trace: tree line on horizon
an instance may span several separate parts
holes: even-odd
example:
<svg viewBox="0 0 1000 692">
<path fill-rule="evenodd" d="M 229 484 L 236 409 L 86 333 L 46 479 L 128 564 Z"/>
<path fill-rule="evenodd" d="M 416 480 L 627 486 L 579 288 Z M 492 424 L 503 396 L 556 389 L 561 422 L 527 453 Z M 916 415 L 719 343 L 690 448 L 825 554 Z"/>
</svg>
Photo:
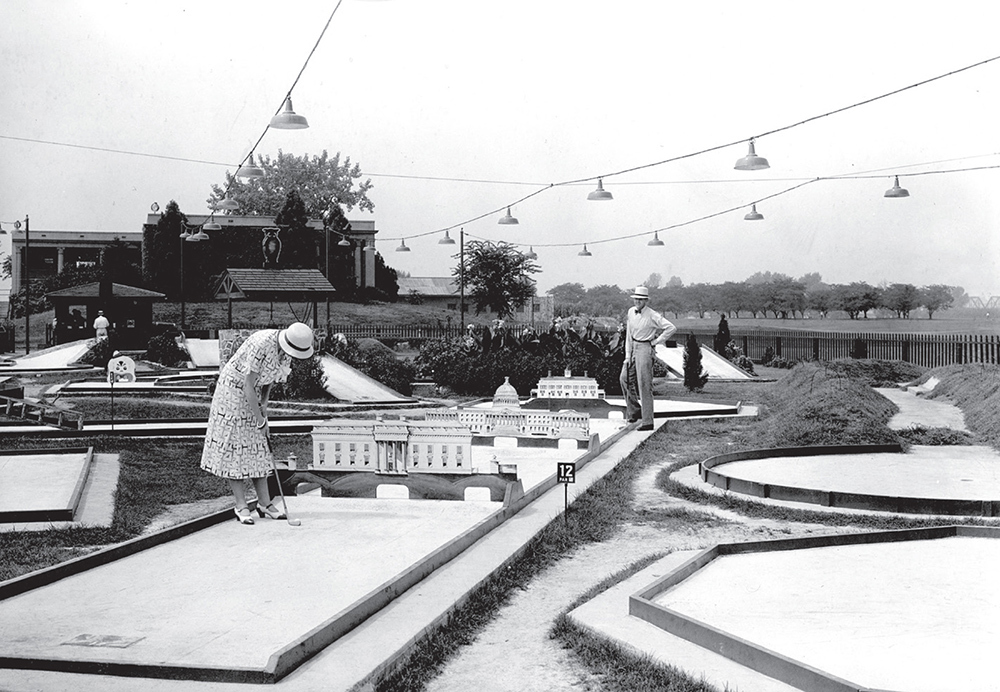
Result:
<svg viewBox="0 0 1000 692">
<path fill-rule="evenodd" d="M 698 283 L 686 285 L 677 277 L 673 277 L 663 285 L 661 275 L 653 273 L 644 283 L 650 291 L 649 305 L 655 310 L 678 318 L 692 313 L 703 319 L 710 312 L 733 318 L 745 317 L 787 319 L 804 318 L 808 310 L 825 319 L 834 311 L 842 311 L 851 319 L 867 318 L 874 310 L 887 310 L 899 318 L 909 318 L 914 311 L 923 308 L 931 320 L 935 313 L 954 307 L 965 307 L 970 299 L 962 287 L 937 284 L 920 287 L 905 282 L 874 286 L 866 282 L 853 282 L 849 284 L 826 284 L 816 272 L 797 279 L 779 273 L 760 272 L 740 282 L 729 281 L 720 284 Z M 586 288 L 580 283 L 563 283 L 546 291 L 553 296 L 555 313 L 559 318 L 577 315 L 604 316 L 620 316 L 632 305 L 631 290 L 605 284 Z"/>
</svg>

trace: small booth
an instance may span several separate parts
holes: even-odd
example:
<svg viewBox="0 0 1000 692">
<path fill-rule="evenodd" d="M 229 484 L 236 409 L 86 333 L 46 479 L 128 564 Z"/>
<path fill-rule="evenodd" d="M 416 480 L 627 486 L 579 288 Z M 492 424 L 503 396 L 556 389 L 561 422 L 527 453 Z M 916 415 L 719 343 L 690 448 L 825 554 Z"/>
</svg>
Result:
<svg viewBox="0 0 1000 692">
<path fill-rule="evenodd" d="M 55 315 L 52 330 L 52 342 L 56 345 L 95 337 L 94 322 L 102 310 L 115 335 L 117 348 L 129 350 L 145 350 L 153 333 L 153 318 L 152 303 L 166 298 L 164 294 L 136 287 L 103 281 L 63 289 L 46 294 L 53 304 Z"/>
<path fill-rule="evenodd" d="M 306 322 L 311 319 L 313 326 L 318 325 L 318 301 L 333 299 L 336 290 L 318 269 L 276 269 L 228 268 L 222 277 L 214 296 L 216 300 L 227 300 L 228 326 L 232 327 L 232 300 L 247 300 L 271 302 L 304 302 L 307 306 L 307 312 L 312 314 L 300 316 L 300 321 Z"/>
</svg>

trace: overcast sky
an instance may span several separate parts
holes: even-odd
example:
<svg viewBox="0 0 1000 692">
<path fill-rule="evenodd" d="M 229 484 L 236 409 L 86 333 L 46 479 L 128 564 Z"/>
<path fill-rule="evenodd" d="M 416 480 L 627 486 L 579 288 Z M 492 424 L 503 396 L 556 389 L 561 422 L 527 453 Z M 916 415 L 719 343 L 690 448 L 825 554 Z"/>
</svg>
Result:
<svg viewBox="0 0 1000 692">
<path fill-rule="evenodd" d="M 542 292 L 560 283 L 635 285 L 654 272 L 692 282 L 740 281 L 761 270 L 797 276 L 818 271 L 826 281 L 963 285 L 972 296 L 998 295 L 1000 169 L 920 175 L 914 173 L 1000 165 L 1000 60 L 759 139 L 756 152 L 771 161 L 769 171 L 734 171 L 749 139 L 1000 55 L 995 32 L 1000 9 L 992 2 L 921 3 L 679 2 L 570 0 L 344 0 L 293 93 L 294 110 L 310 119 L 307 131 L 268 130 L 257 152 L 348 155 L 373 182 L 374 215 L 354 209 L 348 219 L 375 219 L 381 252 L 389 264 L 417 276 L 448 275 L 454 248 L 438 245 L 441 234 L 414 236 L 460 224 L 468 236 L 535 246 L 543 272 L 536 277 Z M 3 0 L 0 4 L 0 220 L 5 230 L 28 214 L 35 230 L 139 230 L 152 203 L 176 200 L 187 214 L 205 213 L 210 188 L 245 157 L 288 92 L 337 1 L 276 3 L 91 0 Z M 870 174 L 876 178 L 817 181 L 757 205 L 765 221 L 743 221 L 751 203 L 817 177 Z M 602 175 L 613 202 L 586 201 L 595 183 L 546 186 Z M 512 203 L 519 226 L 498 226 L 500 214 L 469 220 Z M 731 143 L 727 148 L 624 174 L 615 173 Z M 895 172 L 911 197 L 884 199 Z M 657 230 L 666 247 L 647 247 L 650 237 L 613 239 Z M 676 227 L 694 219 L 745 206 L 702 222 Z M 413 252 L 394 252 L 402 237 Z M 0 237 L 0 251 L 9 252 L 9 235 Z M 576 256 L 586 242 L 594 257 Z"/>
</svg>

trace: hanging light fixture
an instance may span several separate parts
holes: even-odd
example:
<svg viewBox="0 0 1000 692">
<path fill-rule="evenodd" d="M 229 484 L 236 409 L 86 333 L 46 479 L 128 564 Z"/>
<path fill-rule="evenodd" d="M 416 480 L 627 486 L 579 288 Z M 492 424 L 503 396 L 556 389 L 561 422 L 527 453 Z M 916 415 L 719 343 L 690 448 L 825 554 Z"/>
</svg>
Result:
<svg viewBox="0 0 1000 692">
<path fill-rule="evenodd" d="M 499 225 L 518 225 L 519 223 L 517 219 L 511 215 L 509 206 L 507 209 L 505 216 L 501 217 L 498 222 Z"/>
<path fill-rule="evenodd" d="M 405 245 L 405 238 L 401 240 L 401 244 L 396 248 L 396 252 L 411 252 L 410 248 Z"/>
<path fill-rule="evenodd" d="M 589 193 L 587 199 L 594 201 L 603 201 L 612 200 L 613 198 L 612 194 L 604 190 L 602 180 L 603 179 L 599 178 L 596 190 Z"/>
<path fill-rule="evenodd" d="M 191 242 L 197 242 L 209 240 L 210 238 L 207 233 L 204 232 L 203 228 L 199 228 L 198 232 L 190 235 L 186 239 L 186 241 Z"/>
<path fill-rule="evenodd" d="M 750 221 L 756 221 L 763 220 L 764 216 L 758 212 L 757 212 L 755 204 L 753 204 L 751 212 L 747 213 L 744 217 L 745 220 Z"/>
<path fill-rule="evenodd" d="M 338 246 L 343 247 L 350 247 L 351 244 L 346 235 L 342 235 L 341 239 L 338 242 Z"/>
<path fill-rule="evenodd" d="M 217 231 L 221 230 L 221 225 L 215 222 L 214 221 L 214 212 L 208 221 L 202 227 L 202 231 Z"/>
<path fill-rule="evenodd" d="M 188 239 L 192 235 L 189 230 L 187 226 L 183 226 L 182 231 L 179 235 L 179 238 L 184 239 Z"/>
<path fill-rule="evenodd" d="M 236 210 L 239 206 L 239 204 L 228 196 L 228 191 L 223 200 L 216 203 L 215 208 L 224 210 L 229 211 Z"/>
<path fill-rule="evenodd" d="M 899 175 L 895 176 L 893 187 L 888 190 L 884 193 L 884 197 L 889 198 L 901 198 L 908 197 L 909 193 L 907 189 L 900 187 L 898 177 Z"/>
<path fill-rule="evenodd" d="M 663 241 L 658 238 L 658 232 L 654 232 L 654 238 L 647 243 L 648 246 L 661 247 L 665 245 Z"/>
<path fill-rule="evenodd" d="M 578 254 L 578 256 L 583 256 L 588 257 L 592 256 L 592 254 L 587 248 L 586 244 L 584 244 L 582 249 Z"/>
<path fill-rule="evenodd" d="M 529 246 L 529 250 L 526 254 L 526 258 L 533 260 L 537 259 L 538 255 L 533 250 L 533 246 Z"/>
<path fill-rule="evenodd" d="M 241 165 L 236 174 L 239 177 L 251 179 L 262 178 L 265 174 L 263 169 L 255 165 L 253 161 L 253 152 L 251 152 L 247 161 L 245 164 Z"/>
<path fill-rule="evenodd" d="M 375 252 L 375 241 L 373 238 L 363 249 L 363 251 L 370 252 Z M 408 247 L 406 251 L 409 251 Z"/>
<path fill-rule="evenodd" d="M 749 150 L 747 155 L 737 161 L 734 167 L 737 170 L 759 170 L 769 168 L 768 161 L 764 158 L 757 155 L 755 151 L 754 139 L 751 138 L 749 142 Z"/>
<path fill-rule="evenodd" d="M 283 111 L 273 116 L 269 124 L 270 128 L 281 129 L 304 129 L 309 127 L 306 117 L 296 114 L 293 110 L 290 96 L 285 99 Z"/>
<path fill-rule="evenodd" d="M 456 245 L 455 240 L 450 237 L 448 229 L 447 231 L 446 229 L 444 237 L 440 240 L 438 244 L 445 245 Z M 502 219 L 501 222 L 502 224 Z"/>
</svg>

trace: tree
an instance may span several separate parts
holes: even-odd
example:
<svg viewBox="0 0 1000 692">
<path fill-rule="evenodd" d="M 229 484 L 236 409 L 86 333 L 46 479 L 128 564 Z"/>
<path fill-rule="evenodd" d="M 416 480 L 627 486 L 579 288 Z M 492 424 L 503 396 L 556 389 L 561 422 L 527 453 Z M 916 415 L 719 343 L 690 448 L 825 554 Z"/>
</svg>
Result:
<svg viewBox="0 0 1000 692">
<path fill-rule="evenodd" d="M 535 295 L 535 282 L 530 276 L 540 271 L 539 266 L 514 246 L 503 241 L 495 242 L 475 240 L 467 243 L 464 250 L 464 269 L 461 263 L 452 272 L 457 284 L 463 284 L 471 301 L 475 304 L 477 314 L 488 308 L 502 318 L 510 315 Z"/>
<path fill-rule="evenodd" d="M 708 380 L 708 374 L 702 370 L 702 357 L 701 348 L 694 334 L 689 334 L 686 341 L 683 357 L 684 385 L 689 391 L 699 391 L 703 389 Z"/>
<path fill-rule="evenodd" d="M 631 305 L 630 292 L 624 291 L 617 286 L 605 284 L 589 288 L 586 293 L 586 302 L 589 314 L 604 316 L 621 316 Z"/>
<path fill-rule="evenodd" d="M 904 319 L 908 319 L 911 311 L 920 305 L 920 298 L 918 288 L 911 284 L 894 283 L 886 288 L 882 292 L 882 306 L 887 308 L 895 313 L 898 318 Z"/>
<path fill-rule="evenodd" d="M 341 163 L 339 152 L 331 158 L 325 150 L 318 156 L 284 154 L 280 149 L 277 158 L 272 160 L 268 155 L 258 155 L 256 164 L 265 171 L 264 177 L 245 182 L 227 172 L 225 186 L 212 185 L 212 193 L 207 202 L 211 208 L 224 198 L 227 188 L 230 198 L 239 204 L 237 214 L 271 216 L 276 214 L 285 202 L 287 193 L 293 189 L 299 193 L 309 218 L 319 218 L 333 205 L 341 205 L 349 211 L 356 207 L 370 212 L 374 210 L 374 203 L 366 196 L 372 185 L 370 178 L 361 182 L 362 173 L 358 164 L 352 164 L 349 156 Z"/>
<path fill-rule="evenodd" d="M 928 310 L 929 319 L 933 319 L 933 314 L 938 311 L 947 309 L 951 307 L 955 301 L 954 293 L 956 289 L 945 285 L 932 285 L 923 288 L 920 292 L 919 297 L 920 304 Z M 960 291 L 965 292 L 959 288 Z"/>
<path fill-rule="evenodd" d="M 146 286 L 154 290 L 166 293 L 175 300 L 179 298 L 181 277 L 179 272 L 181 247 L 179 237 L 185 229 L 188 220 L 175 200 L 170 200 L 157 221 L 156 228 L 145 233 L 142 244 L 143 262 L 143 278 Z"/>
<path fill-rule="evenodd" d="M 563 317 L 579 314 L 585 311 L 586 290 L 581 283 L 564 283 L 551 288 L 547 293 L 553 297 L 554 311 L 556 316 Z"/>
<path fill-rule="evenodd" d="M 662 275 L 656 272 L 652 272 L 649 276 L 642 284 L 650 289 L 655 289 L 659 288 L 662 284 Z"/>
</svg>

